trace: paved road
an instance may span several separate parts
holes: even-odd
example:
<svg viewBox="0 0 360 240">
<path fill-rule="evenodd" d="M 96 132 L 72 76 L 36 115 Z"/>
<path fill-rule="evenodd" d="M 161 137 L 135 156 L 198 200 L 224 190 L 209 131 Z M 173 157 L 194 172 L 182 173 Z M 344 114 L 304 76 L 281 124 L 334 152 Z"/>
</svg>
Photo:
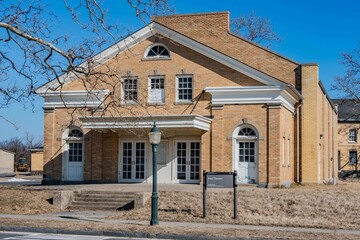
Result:
<svg viewBox="0 0 360 240">
<path fill-rule="evenodd" d="M 80 235 L 56 234 L 34 233 L 12 232 L 0 232 L 0 239 L 7 240 L 121 240 L 128 239 L 137 240 L 141 240 L 145 238 L 140 238 L 118 237 L 114 237 L 98 236 Z"/>
</svg>

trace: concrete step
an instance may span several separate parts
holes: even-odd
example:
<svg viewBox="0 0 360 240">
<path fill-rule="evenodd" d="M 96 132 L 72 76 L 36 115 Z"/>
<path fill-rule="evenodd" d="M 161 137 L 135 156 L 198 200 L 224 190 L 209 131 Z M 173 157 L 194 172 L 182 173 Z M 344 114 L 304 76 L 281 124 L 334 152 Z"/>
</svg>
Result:
<svg viewBox="0 0 360 240">
<path fill-rule="evenodd" d="M 73 199 L 72 203 L 69 205 L 68 209 L 75 210 L 128 210 L 134 208 L 135 197 L 135 193 L 120 192 L 112 191 L 96 191 L 90 190 L 92 191 L 84 191 L 74 192 Z"/>
<path fill-rule="evenodd" d="M 105 199 L 132 199 L 136 196 L 134 195 L 111 195 L 113 194 L 105 195 L 86 194 L 76 195 L 75 193 L 74 198 L 88 198 Z"/>
</svg>

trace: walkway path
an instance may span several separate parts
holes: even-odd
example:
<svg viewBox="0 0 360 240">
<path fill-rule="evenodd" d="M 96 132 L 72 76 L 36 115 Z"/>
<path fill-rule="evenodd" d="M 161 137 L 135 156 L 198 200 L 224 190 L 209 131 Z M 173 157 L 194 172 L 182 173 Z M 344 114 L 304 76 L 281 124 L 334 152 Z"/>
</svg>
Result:
<svg viewBox="0 0 360 240">
<path fill-rule="evenodd" d="M 140 225 L 147 226 L 149 225 L 149 221 L 125 220 L 116 220 L 106 219 L 106 218 L 115 214 L 113 212 L 105 211 L 72 211 L 70 212 L 64 212 L 49 214 L 25 215 L 0 214 L 0 218 L 16 219 L 31 220 L 57 221 L 92 222 L 96 222 L 118 224 Z M 218 224 L 197 223 L 189 222 L 165 222 L 161 221 L 159 226 L 166 227 L 184 227 L 201 228 L 224 229 L 249 230 L 278 231 L 291 232 L 314 233 L 328 234 L 343 235 L 351 234 L 352 235 L 359 235 L 360 239 L 360 230 L 348 230 L 344 229 L 340 230 L 330 229 L 314 228 L 292 227 L 263 226 L 251 225 Z"/>
</svg>

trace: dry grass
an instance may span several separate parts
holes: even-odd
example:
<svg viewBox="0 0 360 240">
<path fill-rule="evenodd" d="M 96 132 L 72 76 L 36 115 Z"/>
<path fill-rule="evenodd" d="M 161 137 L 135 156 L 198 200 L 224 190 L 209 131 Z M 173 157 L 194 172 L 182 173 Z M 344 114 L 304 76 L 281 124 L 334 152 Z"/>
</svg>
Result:
<svg viewBox="0 0 360 240">
<path fill-rule="evenodd" d="M 288 189 L 267 189 L 243 187 L 239 187 L 238 196 L 238 220 L 233 220 L 233 194 L 231 191 L 227 192 L 208 192 L 207 203 L 207 216 L 205 220 L 202 217 L 202 193 L 164 192 L 159 192 L 159 221 L 175 221 L 216 223 L 262 225 L 329 228 L 336 229 L 360 229 L 360 219 L 359 215 L 360 209 L 360 183 L 356 182 L 354 183 L 346 183 L 336 186 L 307 186 L 295 187 Z M 144 208 L 135 210 L 120 212 L 114 219 L 135 219 L 148 220 L 150 217 L 150 200 Z"/>
<path fill-rule="evenodd" d="M 0 189 L 0 213 L 7 214 L 41 214 L 45 213 L 58 212 L 60 209 L 56 207 L 51 204 L 47 200 L 53 198 L 53 193 L 49 191 L 33 191 L 24 189 L 20 187 L 8 187 L 2 186 Z"/>
<path fill-rule="evenodd" d="M 162 227 L 161 224 L 157 226 L 147 226 L 135 224 L 130 225 L 128 224 L 89 222 L 57 221 L 40 221 L 9 219 L 0 219 L 0 226 L 19 226 L 42 227 L 57 229 L 74 230 L 118 231 L 127 232 L 145 232 L 153 235 L 158 234 L 192 235 L 207 236 L 214 236 L 244 238 L 279 239 L 311 239 L 322 240 L 339 239 L 358 240 L 360 236 L 351 234 L 341 235 L 322 233 L 310 233 L 286 231 L 249 230 L 224 229 L 191 227 Z M 196 240 L 196 237 L 192 238 Z"/>
</svg>

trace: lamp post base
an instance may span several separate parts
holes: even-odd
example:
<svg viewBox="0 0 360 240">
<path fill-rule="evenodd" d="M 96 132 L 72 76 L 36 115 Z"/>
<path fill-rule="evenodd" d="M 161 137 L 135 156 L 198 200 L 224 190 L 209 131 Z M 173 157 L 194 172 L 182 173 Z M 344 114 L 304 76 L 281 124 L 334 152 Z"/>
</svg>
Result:
<svg viewBox="0 0 360 240">
<path fill-rule="evenodd" d="M 158 194 L 157 192 L 153 192 L 152 195 L 152 201 L 151 218 L 150 225 L 153 226 L 153 225 L 157 225 L 159 224 L 158 217 Z"/>
</svg>

